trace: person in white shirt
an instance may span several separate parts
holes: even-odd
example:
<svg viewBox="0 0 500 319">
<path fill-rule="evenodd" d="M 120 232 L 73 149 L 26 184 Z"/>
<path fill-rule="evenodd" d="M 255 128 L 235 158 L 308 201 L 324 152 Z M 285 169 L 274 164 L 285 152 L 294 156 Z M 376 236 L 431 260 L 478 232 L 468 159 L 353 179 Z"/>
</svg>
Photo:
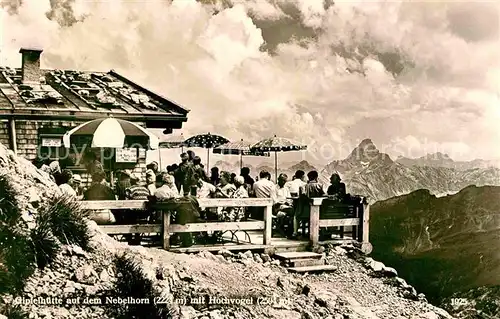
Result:
<svg viewBox="0 0 500 319">
<path fill-rule="evenodd" d="M 152 169 L 148 169 L 146 172 L 146 186 L 151 195 L 154 195 L 156 191 L 156 176 L 155 172 Z"/>
<path fill-rule="evenodd" d="M 271 180 L 271 174 L 266 171 L 261 171 L 259 175 L 259 179 L 253 185 L 253 196 L 260 198 L 274 198 L 276 195 L 275 188 L 275 184 Z M 263 220 L 264 212 L 264 207 L 252 207 L 250 211 L 251 211 L 251 217 L 258 220 Z"/>
<path fill-rule="evenodd" d="M 210 198 L 214 196 L 217 190 L 217 187 L 209 183 L 208 183 L 201 178 L 198 181 L 197 198 Z"/>
<path fill-rule="evenodd" d="M 289 182 L 288 181 L 286 185 L 289 190 L 292 197 L 298 197 L 300 188 L 305 186 L 306 184 L 305 176 L 305 172 L 301 170 L 297 170 L 294 176 L 292 181 Z"/>
<path fill-rule="evenodd" d="M 73 174 L 70 170 L 64 169 L 66 170 L 63 170 L 60 176 L 60 179 L 61 183 L 59 186 L 60 189 L 64 195 L 77 196 L 76 192 L 70 185 Z"/>
<path fill-rule="evenodd" d="M 288 178 L 287 174 L 280 174 L 278 178 L 278 183 L 275 188 L 275 194 L 273 197 L 274 201 L 273 210 L 274 215 L 277 217 L 277 231 L 282 235 L 286 235 L 286 230 L 288 230 L 290 236 L 292 233 L 292 225 L 293 209 L 291 195 L 288 187 L 286 186 Z"/>
<path fill-rule="evenodd" d="M 271 179 L 271 175 L 269 172 L 265 171 L 261 171 L 259 175 L 259 180 L 253 184 L 253 190 L 256 198 L 273 198 L 275 195 L 275 190 L 276 186 L 275 185 L 270 179 Z"/>
<path fill-rule="evenodd" d="M 292 205 L 291 194 L 287 185 L 288 176 L 285 174 L 280 174 L 278 178 L 278 183 L 275 187 L 274 190 L 275 194 L 271 197 L 274 199 L 274 203 L 277 204 L 281 205 L 290 206 Z"/>
<path fill-rule="evenodd" d="M 179 198 L 180 196 L 175 186 L 174 177 L 166 172 L 161 172 L 156 178 L 157 187 L 154 195 L 157 199 L 162 200 L 166 200 L 170 199 Z"/>
</svg>

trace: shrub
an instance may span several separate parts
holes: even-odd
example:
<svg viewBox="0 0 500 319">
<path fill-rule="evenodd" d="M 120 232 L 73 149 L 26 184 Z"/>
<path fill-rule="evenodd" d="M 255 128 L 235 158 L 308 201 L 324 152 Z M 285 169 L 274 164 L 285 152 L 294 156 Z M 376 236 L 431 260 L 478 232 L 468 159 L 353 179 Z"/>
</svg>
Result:
<svg viewBox="0 0 500 319">
<path fill-rule="evenodd" d="M 35 228 L 31 230 L 30 239 L 31 237 L 32 247 L 36 261 L 38 267 L 42 269 L 48 264 L 53 261 L 56 256 L 60 246 L 56 239 L 54 237 L 51 232 L 50 226 L 46 218 L 39 218 L 43 216 L 39 216 L 37 220 L 37 224 Z"/>
<path fill-rule="evenodd" d="M 114 316 L 120 318 L 132 318 L 143 319 L 156 318 L 160 319 L 167 318 L 172 318 L 171 313 L 170 305 L 164 304 L 155 305 L 153 302 L 154 294 L 153 283 L 144 274 L 139 264 L 133 261 L 125 255 L 117 256 L 114 262 L 118 276 L 115 286 L 114 292 L 116 297 L 129 296 L 135 298 L 149 298 L 150 304 L 137 304 L 139 305 L 130 304 L 114 310 Z"/>
<path fill-rule="evenodd" d="M 35 258 L 32 244 L 29 239 L 21 234 L 14 228 L 7 227 L 4 225 L 0 225 L 0 263 L 2 264 L 0 267 L 0 294 L 7 293 L 14 293 L 19 292 L 23 289 L 25 280 L 32 274 L 35 268 Z"/>
<path fill-rule="evenodd" d="M 16 198 L 16 192 L 10 179 L 7 175 L 0 175 L 0 223 L 4 223 L 9 225 L 13 225 L 17 222 L 21 215 L 19 208 L 18 202 Z"/>
<path fill-rule="evenodd" d="M 25 319 L 29 318 L 28 314 L 27 314 L 17 305 L 14 306 L 10 305 L 3 305 L 0 309 L 0 313 L 7 317 L 9 319 Z"/>
<path fill-rule="evenodd" d="M 39 213 L 47 216 L 51 231 L 62 243 L 75 244 L 85 249 L 89 249 L 89 243 L 90 239 L 89 230 L 85 218 L 89 216 L 90 211 L 82 208 L 78 201 L 73 196 L 66 196 L 55 197 L 50 200 L 40 211 Z"/>
</svg>

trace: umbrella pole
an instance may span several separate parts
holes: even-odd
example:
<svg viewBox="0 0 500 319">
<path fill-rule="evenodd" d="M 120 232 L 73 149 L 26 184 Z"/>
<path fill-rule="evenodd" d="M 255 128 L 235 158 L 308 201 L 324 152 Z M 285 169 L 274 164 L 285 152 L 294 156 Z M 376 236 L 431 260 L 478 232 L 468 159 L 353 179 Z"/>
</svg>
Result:
<svg viewBox="0 0 500 319">
<path fill-rule="evenodd" d="M 161 154 L 161 149 L 162 148 L 158 147 L 159 163 L 159 170 L 162 171 L 162 167 Z"/>
<path fill-rule="evenodd" d="M 277 158 L 277 151 L 275 151 L 275 181 L 277 184 L 278 177 L 278 173 Z"/>
<path fill-rule="evenodd" d="M 209 168 L 210 164 L 209 166 L 210 160 L 209 162 L 210 156 L 209 157 L 210 153 L 210 148 L 207 148 L 207 174 L 209 174 L 210 170 L 210 166 Z"/>
<path fill-rule="evenodd" d="M 240 154 L 240 171 L 241 171 L 243 163 L 242 156 L 243 155 L 241 151 Z"/>
</svg>

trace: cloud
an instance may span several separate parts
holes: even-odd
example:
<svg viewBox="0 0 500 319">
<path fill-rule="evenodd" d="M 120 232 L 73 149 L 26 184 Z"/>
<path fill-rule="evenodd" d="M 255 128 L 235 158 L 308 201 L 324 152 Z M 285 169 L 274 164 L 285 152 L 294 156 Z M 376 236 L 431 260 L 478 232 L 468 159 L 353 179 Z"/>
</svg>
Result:
<svg viewBox="0 0 500 319">
<path fill-rule="evenodd" d="M 115 1 L 72 1 L 24 0 L 21 5 L 16 1 L 5 2 L 2 11 L 2 24 L 1 59 L 2 64 L 20 66 L 19 46 L 34 45 L 44 46 L 43 67 L 94 70 L 116 70 L 192 109 L 184 130 L 186 135 L 211 131 L 235 139 L 256 140 L 277 134 L 310 144 L 309 158 L 325 162 L 334 158 L 318 158 L 317 151 L 335 147 L 330 157 L 343 157 L 351 151 L 344 146 L 353 146 L 363 138 L 370 137 L 377 145 L 408 144 L 426 140 L 448 147 L 460 145 L 463 158 L 500 156 L 497 150 L 500 140 L 497 124 L 499 119 L 498 84 L 500 73 L 500 47 L 498 43 L 498 11 L 494 3 L 412 2 L 340 2 L 326 6 L 323 1 L 228 1 L 208 4 L 187 0 Z M 477 19 L 462 19 L 464 12 Z M 398 151 L 388 146 L 388 152 Z"/>
</svg>

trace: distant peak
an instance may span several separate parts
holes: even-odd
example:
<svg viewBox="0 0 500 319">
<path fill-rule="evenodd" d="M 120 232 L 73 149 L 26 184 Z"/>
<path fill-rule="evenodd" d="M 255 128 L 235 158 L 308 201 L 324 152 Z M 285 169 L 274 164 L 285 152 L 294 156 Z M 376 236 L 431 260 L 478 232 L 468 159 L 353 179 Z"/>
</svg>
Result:
<svg viewBox="0 0 500 319">
<path fill-rule="evenodd" d="M 431 153 L 424 156 L 424 158 L 432 160 L 452 160 L 449 156 L 449 155 L 444 153 L 438 152 L 434 153 Z"/>
<path fill-rule="evenodd" d="M 359 143 L 358 148 L 360 147 L 364 147 L 369 145 L 373 145 L 374 147 L 374 144 L 371 139 L 367 138 L 363 140 L 362 140 L 360 144 Z"/>
<path fill-rule="evenodd" d="M 372 141 L 372 140 L 367 138 L 367 139 L 362 140 L 360 144 L 352 151 L 348 158 L 349 160 L 362 161 L 371 161 L 379 157 L 380 152 Z"/>
</svg>

